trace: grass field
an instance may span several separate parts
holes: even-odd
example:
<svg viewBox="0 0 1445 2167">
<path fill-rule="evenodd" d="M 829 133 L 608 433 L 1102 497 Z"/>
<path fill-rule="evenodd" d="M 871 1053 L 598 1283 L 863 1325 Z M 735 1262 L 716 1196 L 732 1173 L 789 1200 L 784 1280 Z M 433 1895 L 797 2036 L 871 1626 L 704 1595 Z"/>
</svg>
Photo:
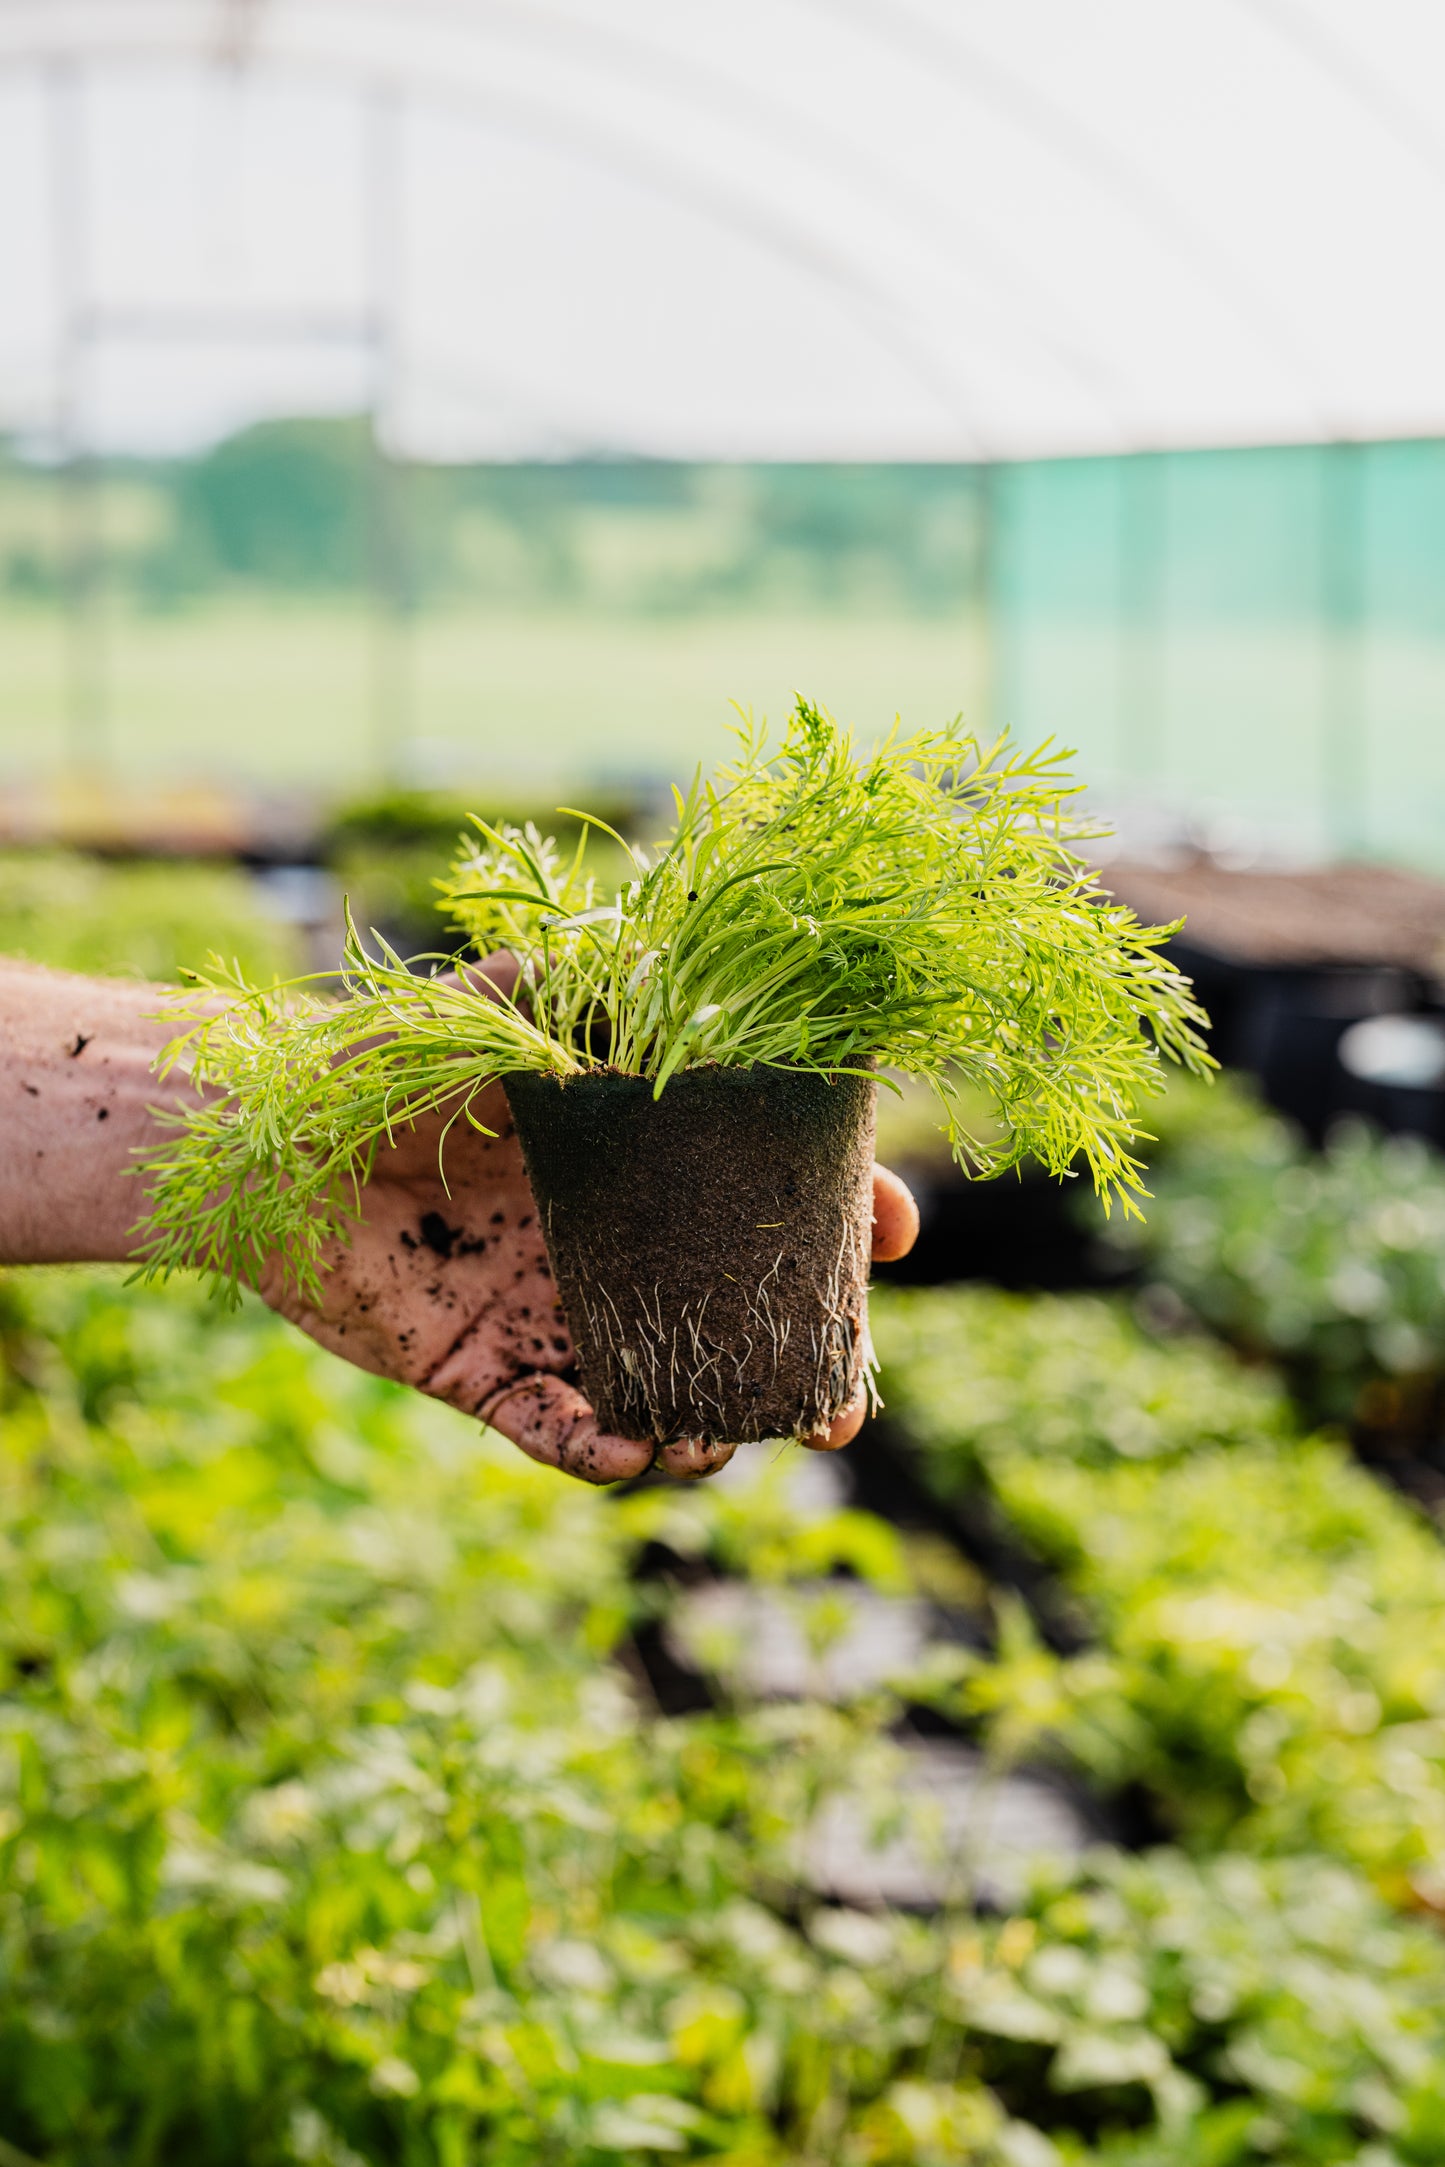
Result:
<svg viewBox="0 0 1445 2167">
<path fill-rule="evenodd" d="M 419 780 L 480 779 L 543 785 L 564 780 L 666 776 L 718 755 L 732 699 L 779 717 L 799 687 L 872 735 L 900 711 L 911 726 L 942 722 L 979 703 L 979 660 L 967 624 L 922 617 L 720 616 L 702 619 L 612 619 L 561 613 L 500 616 L 429 614 L 418 618 L 382 666 L 401 675 L 406 729 L 398 744 L 398 765 Z M 353 786 L 375 768 L 380 750 L 372 702 L 374 630 L 356 608 L 311 602 L 296 606 L 227 604 L 181 613 L 113 618 L 104 630 L 109 695 L 103 735 L 116 774 L 129 782 L 212 779 L 262 785 Z M 41 776 L 63 762 L 66 744 L 63 629 L 53 613 L 11 611 L 0 618 L 0 775 L 10 779 Z"/>
<path fill-rule="evenodd" d="M 731 700 L 777 719 L 800 688 L 868 737 L 900 715 L 913 728 L 964 716 L 975 726 L 1002 725 L 1027 744 L 1049 735 L 1078 750 L 1078 771 L 1133 830 L 1187 820 L 1212 842 L 1391 857 L 1437 869 L 1445 860 L 1445 643 L 1376 626 L 1353 661 L 1311 622 L 1178 624 L 1157 652 L 1134 647 L 1116 622 L 1017 613 L 993 638 L 991 688 L 977 622 L 880 609 L 662 616 L 575 610 L 428 611 L 388 645 L 357 604 L 313 598 L 215 601 L 170 613 L 115 610 L 103 628 L 107 778 L 138 790 L 202 783 L 345 794 L 384 770 L 419 783 L 489 784 L 514 795 L 668 779 L 721 756 Z M 65 631 L 54 610 L 0 605 L 0 783 L 41 780 L 66 766 Z M 377 706 L 377 684 L 393 687 L 390 705 Z"/>
</svg>

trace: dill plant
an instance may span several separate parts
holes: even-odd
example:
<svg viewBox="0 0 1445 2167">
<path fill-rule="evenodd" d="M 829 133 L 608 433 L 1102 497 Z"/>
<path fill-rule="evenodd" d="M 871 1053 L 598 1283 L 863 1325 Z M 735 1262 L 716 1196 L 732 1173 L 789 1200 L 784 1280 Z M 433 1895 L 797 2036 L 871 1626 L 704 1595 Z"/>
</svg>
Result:
<svg viewBox="0 0 1445 2167">
<path fill-rule="evenodd" d="M 946 730 L 891 737 L 863 753 L 824 711 L 800 699 L 779 745 L 745 719 L 734 762 L 676 796 L 673 832 L 651 853 L 626 846 L 631 876 L 603 896 L 585 863 L 591 815 L 568 857 L 535 829 L 475 822 L 440 890 L 440 904 L 477 958 L 509 950 L 521 967 L 512 993 L 482 992 L 444 955 L 406 961 L 383 942 L 370 954 L 350 921 L 342 969 L 329 978 L 260 986 L 215 961 L 196 981 L 164 1065 L 188 1071 L 205 1096 L 149 1161 L 144 1272 L 198 1265 L 231 1289 L 279 1255 L 298 1288 L 316 1288 L 322 1244 L 345 1231 L 377 1148 L 415 1117 L 439 1109 L 479 1127 L 478 1094 L 505 1073 L 611 1071 L 650 1080 L 660 1095 L 679 1070 L 704 1065 L 783 1067 L 839 1075 L 885 1067 L 927 1079 L 956 1160 L 972 1175 L 995 1175 L 1031 1156 L 1059 1176 L 1083 1162 L 1100 1194 L 1131 1211 L 1141 1190 L 1139 1101 L 1160 1086 L 1161 1054 L 1199 1071 L 1210 1065 L 1189 983 L 1159 952 L 1173 928 L 1148 928 L 1103 892 L 1083 857 L 1065 754 L 1047 746 L 1028 754 Z M 964 1108 L 984 1093 L 1002 1129 L 988 1142 L 968 1130 Z"/>
</svg>

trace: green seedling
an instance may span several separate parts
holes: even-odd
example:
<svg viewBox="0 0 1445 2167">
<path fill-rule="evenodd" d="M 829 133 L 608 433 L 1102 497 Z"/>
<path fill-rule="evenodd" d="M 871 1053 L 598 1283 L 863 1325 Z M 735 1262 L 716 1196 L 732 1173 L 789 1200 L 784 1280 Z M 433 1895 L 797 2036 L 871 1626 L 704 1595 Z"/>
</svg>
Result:
<svg viewBox="0 0 1445 2167">
<path fill-rule="evenodd" d="M 1141 1102 L 1160 1087 L 1162 1056 L 1205 1071 L 1204 1014 L 1162 948 L 1173 928 L 1147 928 L 1102 890 L 1079 846 L 1088 839 L 1060 750 L 1025 753 L 946 730 L 902 735 L 861 751 L 827 714 L 801 699 L 776 750 L 760 727 L 744 721 L 734 762 L 676 795 L 673 831 L 652 852 L 626 846 L 631 872 L 614 893 L 600 894 L 586 863 L 590 817 L 568 857 L 536 831 L 478 821 L 440 887 L 440 906 L 479 958 L 504 949 L 521 965 L 514 992 L 492 998 L 445 954 L 408 962 L 377 938 L 371 951 L 350 925 L 342 969 L 331 979 L 259 985 L 218 964 L 198 975 L 165 1062 L 186 1070 L 208 1094 L 148 1163 L 147 1273 L 198 1265 L 232 1291 L 279 1254 L 297 1287 L 315 1289 L 323 1243 L 346 1232 L 377 1149 L 425 1111 L 481 1126 L 478 1095 L 498 1078 L 522 1070 L 566 1079 L 597 1071 L 646 1079 L 659 1096 L 680 1072 L 709 1065 L 811 1071 L 830 1078 L 888 1068 L 928 1080 L 953 1154 L 970 1175 L 995 1175 L 1031 1156 L 1059 1176 L 1085 1168 L 1103 1199 L 1137 1209 Z M 986 1141 L 966 1125 L 981 1093 L 1000 1128 Z"/>
</svg>

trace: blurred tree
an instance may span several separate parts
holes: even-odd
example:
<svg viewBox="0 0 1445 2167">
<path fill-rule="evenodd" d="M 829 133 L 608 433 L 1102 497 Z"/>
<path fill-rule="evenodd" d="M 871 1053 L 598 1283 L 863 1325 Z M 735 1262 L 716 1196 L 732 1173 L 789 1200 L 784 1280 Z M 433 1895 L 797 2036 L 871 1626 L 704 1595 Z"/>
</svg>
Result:
<svg viewBox="0 0 1445 2167">
<path fill-rule="evenodd" d="M 403 554 L 407 589 L 418 601 L 529 608 L 577 607 L 633 617 L 737 609 L 959 611 L 976 584 L 979 537 L 975 471 L 958 465 L 710 465 L 601 457 L 552 463 L 413 465 L 404 477 Z M 195 601 L 232 582 L 283 591 L 356 592 L 368 578 L 370 425 L 360 416 L 258 422 L 196 456 L 178 460 L 107 458 L 98 481 L 106 586 L 158 608 Z M 55 470 L 26 459 L 0 440 L 0 590 L 24 598 L 56 599 L 62 594 Z"/>
<path fill-rule="evenodd" d="M 218 572 L 260 581 L 327 586 L 357 584 L 365 573 L 368 425 L 360 418 L 266 421 L 245 430 L 175 471 L 182 537 L 189 548 L 199 546 Z"/>
</svg>

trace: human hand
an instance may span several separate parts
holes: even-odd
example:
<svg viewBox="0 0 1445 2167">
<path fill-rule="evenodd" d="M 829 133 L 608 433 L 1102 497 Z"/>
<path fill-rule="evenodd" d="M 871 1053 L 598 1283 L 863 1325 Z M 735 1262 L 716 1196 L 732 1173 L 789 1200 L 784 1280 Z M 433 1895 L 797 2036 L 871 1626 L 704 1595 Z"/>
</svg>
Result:
<svg viewBox="0 0 1445 2167">
<path fill-rule="evenodd" d="M 538 1216 L 502 1086 L 494 1083 L 479 1095 L 473 1112 L 495 1135 L 481 1135 L 465 1121 L 454 1122 L 446 1141 L 446 1186 L 438 1169 L 445 1114 L 426 1114 L 378 1151 L 349 1243 L 335 1245 L 324 1260 L 321 1302 L 307 1301 L 288 1284 L 279 1261 L 262 1277 L 262 1298 L 321 1344 L 371 1372 L 396 1378 L 480 1418 L 539 1461 L 597 1484 L 638 1476 L 654 1462 L 654 1444 L 603 1434 L 575 1380 L 575 1353 L 552 1279 Z M 919 1214 L 899 1177 L 875 1167 L 873 1253 L 880 1261 L 906 1255 L 916 1237 Z M 733 1446 L 688 1441 L 662 1447 L 655 1464 L 674 1476 L 710 1474 L 731 1456 Z M 834 1450 L 856 1435 L 866 1412 L 861 1395 L 812 1446 Z M 496 982 L 503 980 L 501 958 L 483 967 Z"/>
<path fill-rule="evenodd" d="M 606 1483 L 638 1475 L 653 1463 L 654 1445 L 603 1434 L 575 1381 L 575 1353 L 550 1272 L 534 1202 L 502 1087 L 496 1083 L 478 1097 L 475 1115 L 497 1134 L 485 1137 L 458 1121 L 446 1142 L 447 1194 L 438 1169 L 444 1116 L 426 1115 L 379 1150 L 349 1244 L 336 1246 L 325 1260 L 320 1304 L 299 1297 L 277 1263 L 261 1279 L 262 1298 L 319 1343 L 369 1371 L 398 1379 L 480 1418 L 538 1460 L 588 1481 Z M 917 1235 L 917 1206 L 897 1175 L 875 1168 L 873 1253 L 879 1260 L 904 1255 Z M 732 1455 L 732 1445 L 682 1442 L 661 1449 L 656 1464 L 674 1476 L 711 1473 Z M 854 1437 L 866 1412 L 861 1396 L 813 1446 L 832 1450 Z"/>
<path fill-rule="evenodd" d="M 279 1259 L 261 1278 L 263 1298 L 323 1345 L 373 1372 L 398 1379 L 482 1417 L 537 1459 L 598 1483 L 643 1472 L 654 1456 L 651 1444 L 603 1435 L 573 1379 L 574 1352 L 553 1288 L 537 1214 L 500 1085 L 478 1098 L 477 1116 L 498 1133 L 488 1138 L 457 1121 L 446 1143 L 450 1195 L 438 1172 L 444 1117 L 427 1115 L 377 1154 L 350 1244 L 335 1244 L 324 1258 L 321 1300 L 308 1304 L 287 1286 Z M 158 1080 L 155 1067 L 175 1027 L 155 986 L 83 978 L 0 959 L 0 1099 L 7 1107 L 6 1151 L 0 1154 L 0 1260 L 16 1264 L 144 1261 L 137 1241 L 135 1163 L 171 1135 L 156 1116 L 183 1114 L 194 1101 L 183 1073 Z M 903 1184 L 880 1170 L 876 1175 L 874 1253 L 881 1258 L 906 1254 L 917 1231 L 917 1213 Z M 681 1443 L 665 1448 L 658 1464 L 677 1475 L 705 1474 L 727 1460 L 731 1447 Z M 474 986 L 510 987 L 517 972 L 512 958 L 495 957 L 467 972 Z M 819 1446 L 844 1444 L 862 1424 L 862 1401 L 842 1415 Z"/>
</svg>

